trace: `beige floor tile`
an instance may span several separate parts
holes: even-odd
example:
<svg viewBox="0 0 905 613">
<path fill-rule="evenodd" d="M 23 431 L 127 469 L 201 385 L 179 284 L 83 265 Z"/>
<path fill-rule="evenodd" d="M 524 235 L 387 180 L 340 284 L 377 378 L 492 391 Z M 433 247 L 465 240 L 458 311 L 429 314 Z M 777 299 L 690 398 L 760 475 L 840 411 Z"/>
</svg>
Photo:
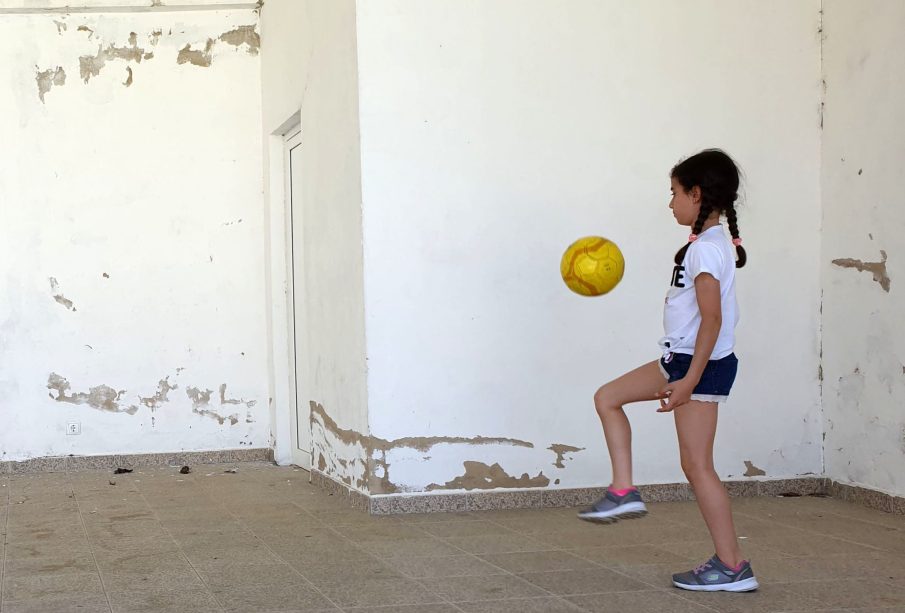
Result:
<svg viewBox="0 0 905 613">
<path fill-rule="evenodd" d="M 547 596 L 548 592 L 519 577 L 511 575 L 492 575 L 487 576 L 453 577 L 421 580 L 422 584 L 431 592 L 439 595 L 446 600 L 453 602 L 459 602 Z"/>
<path fill-rule="evenodd" d="M 321 593 L 342 608 L 373 606 L 442 603 L 442 599 L 429 591 L 415 580 L 403 578 L 388 578 L 386 579 L 364 579 L 354 583 L 354 588 L 347 582 L 321 584 L 317 586 Z"/>
<path fill-rule="evenodd" d="M 578 606 L 556 597 L 541 597 L 543 598 L 515 599 L 462 603 L 457 603 L 458 607 L 467 613 L 574 613 L 582 610 Z"/>
<path fill-rule="evenodd" d="M 541 551 L 498 554 L 488 554 L 479 556 L 482 560 L 513 573 L 578 570 L 598 567 L 595 563 L 579 556 L 573 551 Z"/>
<path fill-rule="evenodd" d="M 62 573 L 43 575 L 4 577 L 3 596 L 4 600 L 21 601 L 43 598 L 62 598 L 68 596 L 75 598 L 96 596 L 104 593 L 98 572 L 85 572 Z"/>
<path fill-rule="evenodd" d="M 650 590 L 650 586 L 625 575 L 608 569 L 599 568 L 586 570 L 563 571 L 540 573 L 523 573 L 518 576 L 558 596 L 601 593 Z"/>
<path fill-rule="evenodd" d="M 620 611 L 629 611 L 636 613 L 712 613 L 713 609 L 684 599 L 678 594 L 662 590 L 633 592 L 601 594 L 569 597 L 566 599 L 586 611 L 605 613 Z"/>
<path fill-rule="evenodd" d="M 21 601 L 4 601 L 3 606 L 3 613 L 110 613 L 111 610 L 105 595 L 102 593 L 91 596 L 71 597 L 50 597 Z"/>
</svg>

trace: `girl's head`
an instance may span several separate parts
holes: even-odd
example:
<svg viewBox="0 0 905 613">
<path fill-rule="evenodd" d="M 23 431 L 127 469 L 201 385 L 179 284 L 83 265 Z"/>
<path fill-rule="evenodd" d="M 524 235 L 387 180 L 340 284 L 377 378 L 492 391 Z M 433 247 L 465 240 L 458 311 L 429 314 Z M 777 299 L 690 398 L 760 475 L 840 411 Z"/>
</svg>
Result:
<svg viewBox="0 0 905 613">
<path fill-rule="evenodd" d="M 720 215 L 725 215 L 736 249 L 737 257 L 736 266 L 740 268 L 746 264 L 746 253 L 741 244 L 735 207 L 740 181 L 739 169 L 731 158 L 723 151 L 716 149 L 708 149 L 689 157 L 673 167 L 670 174 L 671 178 L 673 195 L 670 206 L 679 224 L 692 227 L 692 239 L 677 252 L 675 259 L 676 265 L 682 265 L 685 254 L 691 242 L 701 231 L 705 223 L 711 219 L 719 219 Z"/>
</svg>

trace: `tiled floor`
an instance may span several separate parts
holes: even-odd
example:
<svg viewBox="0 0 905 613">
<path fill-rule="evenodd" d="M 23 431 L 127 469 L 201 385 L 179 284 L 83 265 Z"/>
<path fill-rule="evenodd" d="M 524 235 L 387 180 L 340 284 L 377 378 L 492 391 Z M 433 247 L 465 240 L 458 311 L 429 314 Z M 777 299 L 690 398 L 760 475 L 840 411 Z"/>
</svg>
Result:
<svg viewBox="0 0 905 613">
<path fill-rule="evenodd" d="M 344 502 L 310 486 L 304 471 L 243 463 L 234 475 L 219 465 L 198 466 L 187 476 L 174 469 L 150 469 L 115 476 L 108 471 L 0 477 L 0 529 L 3 533 L 0 608 L 5 613 L 228 611 L 250 612 L 333 611 L 468 612 L 472 613 L 598 611 L 630 612 L 905 611 L 905 516 L 892 516 L 829 498 L 737 499 L 735 505 L 737 524 L 763 588 L 752 594 L 692 594 L 669 587 L 669 572 L 688 569 L 710 555 L 711 545 L 693 502 L 652 504 L 649 517 L 608 526 L 579 522 L 570 509 L 444 514 L 374 518 L 347 508 Z"/>
</svg>

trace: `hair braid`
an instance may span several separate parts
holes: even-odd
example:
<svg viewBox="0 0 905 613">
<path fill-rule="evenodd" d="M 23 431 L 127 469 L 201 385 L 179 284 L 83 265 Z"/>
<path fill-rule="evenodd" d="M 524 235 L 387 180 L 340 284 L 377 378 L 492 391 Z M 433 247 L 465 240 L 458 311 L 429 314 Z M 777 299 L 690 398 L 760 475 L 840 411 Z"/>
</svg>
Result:
<svg viewBox="0 0 905 613">
<path fill-rule="evenodd" d="M 737 221 L 737 215 L 734 204 L 730 204 L 724 211 L 727 219 L 727 223 L 730 231 L 731 236 L 735 239 L 740 239 L 740 234 Z M 745 250 L 739 243 L 736 247 L 736 267 L 740 268 L 744 266 L 747 258 Z"/>
<path fill-rule="evenodd" d="M 698 235 L 701 231 L 704 224 L 713 211 L 713 206 L 706 198 L 702 198 L 701 207 L 699 211 L 699 214 L 692 228 L 692 235 Z M 683 264 L 684 258 L 688 249 L 692 242 L 690 241 L 685 245 L 676 253 L 674 261 L 677 266 L 681 266 Z"/>
</svg>

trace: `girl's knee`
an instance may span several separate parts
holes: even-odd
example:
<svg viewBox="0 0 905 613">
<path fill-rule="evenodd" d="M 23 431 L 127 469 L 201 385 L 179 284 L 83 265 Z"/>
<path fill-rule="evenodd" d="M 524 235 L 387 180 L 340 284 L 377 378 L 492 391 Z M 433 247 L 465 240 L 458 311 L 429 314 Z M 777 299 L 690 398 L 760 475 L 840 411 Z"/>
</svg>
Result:
<svg viewBox="0 0 905 613">
<path fill-rule="evenodd" d="M 715 473 L 713 465 L 711 461 L 707 459 L 698 459 L 682 458 L 681 463 L 682 470 L 689 482 L 693 483 L 703 478 L 711 478 Z"/>
<path fill-rule="evenodd" d="M 605 384 L 599 388 L 595 393 L 593 398 L 596 410 L 601 416 L 607 411 L 613 407 L 608 403 L 609 393 Z"/>
</svg>

